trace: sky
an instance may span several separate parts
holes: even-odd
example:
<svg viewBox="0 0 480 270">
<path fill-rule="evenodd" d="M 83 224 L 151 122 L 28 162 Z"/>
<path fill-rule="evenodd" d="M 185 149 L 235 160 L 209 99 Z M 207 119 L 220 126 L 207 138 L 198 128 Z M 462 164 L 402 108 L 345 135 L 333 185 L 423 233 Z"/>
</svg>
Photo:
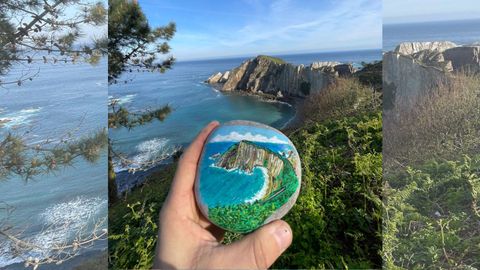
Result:
<svg viewBox="0 0 480 270">
<path fill-rule="evenodd" d="M 382 47 L 382 0 L 234 0 L 230 1 L 220 0 L 203 1 L 191 0 L 138 0 L 152 26 L 161 26 L 171 21 L 177 23 L 177 32 L 171 41 L 172 53 L 179 61 L 186 60 L 244 56 L 252 56 L 260 54 L 284 54 L 371 49 L 378 49 Z"/>
<path fill-rule="evenodd" d="M 480 0 L 401 0 L 383 0 L 383 5 L 384 23 L 388 24 L 399 23 L 421 22 L 436 21 L 443 21 L 469 19 L 473 19 L 480 18 Z"/>
</svg>

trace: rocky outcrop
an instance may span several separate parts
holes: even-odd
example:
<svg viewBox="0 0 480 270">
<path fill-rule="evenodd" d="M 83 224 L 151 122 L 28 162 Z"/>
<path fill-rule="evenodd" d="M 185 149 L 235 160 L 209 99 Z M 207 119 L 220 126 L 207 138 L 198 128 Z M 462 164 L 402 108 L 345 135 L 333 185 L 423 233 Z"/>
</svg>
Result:
<svg viewBox="0 0 480 270">
<path fill-rule="evenodd" d="M 447 41 L 437 41 L 433 42 L 405 42 L 401 43 L 395 48 L 394 52 L 402 54 L 411 55 L 417 52 L 425 50 L 442 52 L 446 50 L 447 49 L 453 48 L 459 46 L 455 44 L 455 43 Z"/>
<path fill-rule="evenodd" d="M 479 57 L 480 46 L 476 45 L 463 46 L 459 46 L 451 42 L 446 41 L 444 42 L 421 42 L 403 43 L 396 47 L 395 51 L 387 52 L 383 55 L 383 74 L 384 108 L 388 110 L 395 107 L 409 110 L 423 97 L 432 94 L 439 84 L 447 84 L 457 72 L 480 72 L 480 61 Z"/>
<path fill-rule="evenodd" d="M 313 93 L 318 92 L 325 88 L 334 81 L 337 76 L 345 76 L 353 74 L 355 71 L 352 65 L 333 62 L 316 62 L 309 66 L 300 65 L 296 66 L 272 57 L 262 56 L 258 56 L 243 63 L 238 67 L 230 71 L 215 74 L 206 80 L 207 83 L 215 85 L 222 91 L 244 91 L 254 93 L 267 93 L 277 96 L 307 96 Z"/>
<path fill-rule="evenodd" d="M 231 147 L 222 155 L 218 158 L 215 164 L 218 167 L 224 168 L 228 170 L 233 169 L 239 169 L 248 173 L 251 173 L 255 167 L 262 167 L 266 168 L 270 177 L 275 177 L 279 175 L 284 166 L 284 162 L 279 155 L 265 148 L 259 146 L 254 143 L 247 141 L 241 141 Z"/>
</svg>

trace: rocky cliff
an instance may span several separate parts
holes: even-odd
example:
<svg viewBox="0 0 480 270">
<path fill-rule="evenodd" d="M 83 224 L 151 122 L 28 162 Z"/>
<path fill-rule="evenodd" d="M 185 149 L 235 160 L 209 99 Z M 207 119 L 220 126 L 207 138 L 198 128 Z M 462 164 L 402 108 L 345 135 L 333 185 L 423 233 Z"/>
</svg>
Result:
<svg viewBox="0 0 480 270">
<path fill-rule="evenodd" d="M 408 42 L 399 44 L 394 51 L 386 52 L 383 56 L 383 74 L 384 108 L 388 110 L 395 107 L 405 109 L 412 108 L 421 97 L 431 94 L 437 85 L 447 83 L 458 72 L 471 72 L 476 73 L 480 72 L 480 45 L 474 45 L 462 46 L 446 41 L 444 42 Z"/>
<path fill-rule="evenodd" d="M 222 91 L 245 91 L 253 93 L 267 93 L 279 96 L 306 96 L 312 93 L 318 92 L 323 89 L 334 81 L 336 76 L 345 76 L 353 74 L 354 68 L 349 64 L 342 64 L 335 62 L 316 62 L 309 66 L 301 65 L 297 66 L 284 62 L 280 59 L 267 56 L 258 56 L 258 57 L 248 60 L 233 70 L 215 74 L 206 80 L 207 83 L 214 85 Z"/>
</svg>

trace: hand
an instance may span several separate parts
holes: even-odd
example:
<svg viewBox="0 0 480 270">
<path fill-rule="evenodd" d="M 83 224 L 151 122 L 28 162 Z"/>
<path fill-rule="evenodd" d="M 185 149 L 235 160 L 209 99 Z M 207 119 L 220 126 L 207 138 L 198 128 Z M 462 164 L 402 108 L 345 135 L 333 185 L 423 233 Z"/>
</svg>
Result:
<svg viewBox="0 0 480 270">
<path fill-rule="evenodd" d="M 194 192 L 194 182 L 198 163 L 203 146 L 208 136 L 220 123 L 211 121 L 200 133 L 185 152 L 180 160 L 169 194 L 160 213 L 159 233 L 154 268 L 167 269 L 262 269 L 270 267 L 274 262 L 287 248 L 291 244 L 292 236 L 290 227 L 286 222 L 279 220 L 267 224 L 236 242 L 225 246 L 220 243 L 225 232 L 207 220 L 201 213 L 196 204 Z"/>
</svg>

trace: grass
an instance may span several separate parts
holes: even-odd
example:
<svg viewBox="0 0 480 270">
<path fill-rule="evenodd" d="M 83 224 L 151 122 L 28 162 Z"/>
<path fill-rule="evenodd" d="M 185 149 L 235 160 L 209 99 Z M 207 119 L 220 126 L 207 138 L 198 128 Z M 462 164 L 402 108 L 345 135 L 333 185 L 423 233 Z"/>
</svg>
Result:
<svg viewBox="0 0 480 270">
<path fill-rule="evenodd" d="M 265 59 L 273 62 L 277 64 L 286 64 L 286 62 L 282 59 L 275 57 L 264 55 L 259 55 L 258 58 L 263 59 Z"/>
</svg>

